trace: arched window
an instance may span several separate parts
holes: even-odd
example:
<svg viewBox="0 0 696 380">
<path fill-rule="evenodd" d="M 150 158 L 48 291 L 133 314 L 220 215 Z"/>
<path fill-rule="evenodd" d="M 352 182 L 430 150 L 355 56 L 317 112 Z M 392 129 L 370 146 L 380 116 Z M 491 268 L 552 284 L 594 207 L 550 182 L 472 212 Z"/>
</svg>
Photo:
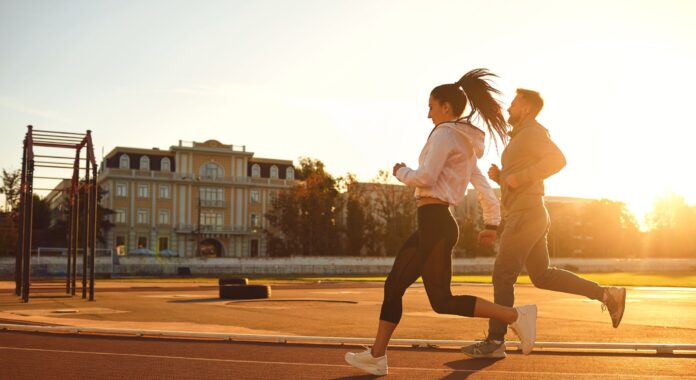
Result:
<svg viewBox="0 0 696 380">
<path fill-rule="evenodd" d="M 261 173 L 260 172 L 260 166 L 257 164 L 253 164 L 252 167 L 252 177 L 260 177 Z"/>
<path fill-rule="evenodd" d="M 129 169 L 130 167 L 130 163 L 129 156 L 125 154 L 123 154 L 120 156 L 119 163 L 119 168 L 124 169 Z"/>
<path fill-rule="evenodd" d="M 150 168 L 150 161 L 148 157 L 146 156 L 142 156 L 140 159 L 140 167 L 139 165 L 140 170 L 149 170 Z"/>
<path fill-rule="evenodd" d="M 292 167 L 287 167 L 286 170 L 286 179 L 289 180 L 294 180 L 294 168 Z"/>
<path fill-rule="evenodd" d="M 270 177 L 276 179 L 278 178 L 278 169 L 276 165 L 272 165 L 270 169 Z"/>
<path fill-rule="evenodd" d="M 171 163 L 169 158 L 166 157 L 161 160 L 161 171 L 166 172 L 170 172 L 171 170 Z"/>
<path fill-rule="evenodd" d="M 213 179 L 223 177 L 224 175 L 224 171 L 222 167 L 216 163 L 211 161 L 203 165 L 200 170 L 200 174 L 202 177 L 213 178 Z"/>
</svg>

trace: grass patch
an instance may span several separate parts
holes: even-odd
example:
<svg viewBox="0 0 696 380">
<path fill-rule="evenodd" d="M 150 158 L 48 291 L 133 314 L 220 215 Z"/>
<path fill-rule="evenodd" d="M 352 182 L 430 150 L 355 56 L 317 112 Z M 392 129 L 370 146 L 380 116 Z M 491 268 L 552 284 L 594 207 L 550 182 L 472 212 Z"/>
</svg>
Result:
<svg viewBox="0 0 696 380">
<path fill-rule="evenodd" d="M 585 273 L 579 274 L 584 278 L 604 285 L 627 286 L 645 286 L 668 287 L 696 287 L 696 273 L 692 272 L 672 273 L 636 273 L 614 272 L 612 273 Z M 343 277 L 337 276 L 328 277 L 322 276 L 307 276 L 305 277 L 286 277 L 260 278 L 257 280 L 263 280 L 288 281 L 292 280 L 299 281 L 322 281 L 326 282 L 345 281 L 384 282 L 387 276 L 347 276 Z M 452 282 L 477 283 L 491 283 L 491 275 L 455 275 Z M 528 275 L 520 275 L 517 282 L 519 284 L 532 284 Z M 419 277 L 418 282 L 423 282 Z"/>
</svg>

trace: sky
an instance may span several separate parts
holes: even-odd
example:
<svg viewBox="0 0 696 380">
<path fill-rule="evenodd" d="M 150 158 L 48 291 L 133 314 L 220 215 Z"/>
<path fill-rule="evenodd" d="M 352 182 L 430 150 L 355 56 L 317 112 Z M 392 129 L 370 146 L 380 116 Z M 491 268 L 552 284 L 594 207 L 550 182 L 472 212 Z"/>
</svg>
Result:
<svg viewBox="0 0 696 380">
<path fill-rule="evenodd" d="M 167 149 L 180 141 L 218 140 L 227 144 L 244 145 L 257 156 L 296 160 L 303 155 L 321 160 L 336 177 L 351 172 L 364 181 L 402 161 L 415 168 L 419 153 L 432 126 L 427 116 L 428 95 L 434 86 L 454 82 L 472 68 L 485 67 L 499 76 L 494 83 L 504 94 L 499 99 L 506 109 L 519 86 L 540 91 L 546 104 L 538 118 L 567 157 L 567 167 L 546 182 L 548 195 L 602 198 L 625 201 L 640 221 L 656 197 L 675 192 L 696 205 L 696 182 L 690 174 L 695 157 L 692 146 L 696 132 L 691 109 L 696 81 L 696 1 L 494 1 L 388 1 L 384 0 L 286 1 L 0 1 L 0 168 L 19 169 L 22 141 L 28 123 L 39 129 L 80 132 L 91 129 L 99 157 L 117 146 Z M 479 164 L 484 173 L 491 163 L 499 162 L 499 152 L 492 144 Z M 56 182 L 47 181 L 36 185 L 50 187 Z"/>
</svg>

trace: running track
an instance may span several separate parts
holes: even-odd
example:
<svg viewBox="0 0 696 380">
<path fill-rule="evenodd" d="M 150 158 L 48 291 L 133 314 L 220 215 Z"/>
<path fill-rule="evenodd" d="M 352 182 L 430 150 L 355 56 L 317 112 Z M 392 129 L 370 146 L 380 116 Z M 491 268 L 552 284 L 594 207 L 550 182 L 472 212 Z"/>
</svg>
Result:
<svg viewBox="0 0 696 380">
<path fill-rule="evenodd" d="M 365 379 L 374 378 L 344 364 L 343 353 L 356 347 L 335 345 L 208 341 L 194 340 L 16 332 L 2 331 L 0 335 L 0 379 L 185 379 Z M 390 379 L 593 379 L 666 379 L 681 378 L 696 379 L 696 354 L 665 355 L 634 353 L 620 353 L 536 352 L 527 357 L 511 352 L 505 360 L 470 360 L 454 349 L 390 348 Z"/>
</svg>

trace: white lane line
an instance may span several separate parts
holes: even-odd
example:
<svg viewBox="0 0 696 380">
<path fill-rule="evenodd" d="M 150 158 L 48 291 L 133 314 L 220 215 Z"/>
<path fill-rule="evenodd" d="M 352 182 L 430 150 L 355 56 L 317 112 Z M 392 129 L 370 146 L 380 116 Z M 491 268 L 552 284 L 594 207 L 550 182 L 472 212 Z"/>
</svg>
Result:
<svg viewBox="0 0 696 380">
<path fill-rule="evenodd" d="M 32 348 L 10 347 L 0 346 L 0 350 L 28 351 L 37 352 L 62 353 L 72 354 L 113 356 L 143 358 L 184 360 L 214 362 L 247 364 L 271 364 L 295 366 L 320 367 L 347 368 L 354 368 L 348 365 L 317 363 L 284 362 L 276 361 L 266 361 L 225 359 L 174 356 L 141 354 L 83 351 L 60 350 Z M 657 379 L 696 379 L 696 376 L 645 375 L 632 374 L 628 375 L 603 373 L 580 373 L 558 372 L 526 371 L 480 370 L 433 368 L 401 367 L 395 367 L 390 366 L 390 370 L 441 372 L 495 374 L 514 374 L 537 375 L 562 376 L 580 376 L 593 378 L 599 376 L 626 377 L 633 379 L 640 378 Z"/>
</svg>

